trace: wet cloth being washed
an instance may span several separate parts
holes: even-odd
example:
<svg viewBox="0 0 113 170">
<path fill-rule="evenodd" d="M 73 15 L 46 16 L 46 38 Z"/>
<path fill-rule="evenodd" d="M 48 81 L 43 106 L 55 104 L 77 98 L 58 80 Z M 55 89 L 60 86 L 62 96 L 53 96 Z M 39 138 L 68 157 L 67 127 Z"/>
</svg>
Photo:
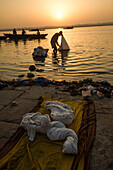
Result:
<svg viewBox="0 0 113 170">
<path fill-rule="evenodd" d="M 29 141 L 27 134 L 27 133 L 21 126 L 7 143 L 0 151 L 0 169 L 15 169 L 20 170 L 27 169 L 25 170 L 36 169 L 44 169 L 42 170 L 52 169 L 61 170 L 59 169 L 66 170 L 73 169 L 81 170 L 85 169 L 88 170 L 89 168 L 89 162 L 91 147 L 95 137 L 95 126 L 96 122 L 93 102 L 85 101 L 74 101 L 57 99 L 59 101 L 69 105 L 73 111 L 74 116 L 75 118 L 72 123 L 71 125 L 67 126 L 69 128 L 75 131 L 78 136 L 78 154 L 76 155 L 66 155 L 61 152 L 64 141 L 50 141 L 46 135 L 44 134 L 37 134 L 35 139 L 33 142 Z M 48 101 L 55 101 L 56 99 L 49 98 L 43 97 L 41 97 L 37 105 L 32 111 L 33 112 L 37 112 L 37 111 L 42 113 L 42 115 L 48 114 L 50 117 L 50 111 L 45 109 L 45 103 Z"/>
</svg>

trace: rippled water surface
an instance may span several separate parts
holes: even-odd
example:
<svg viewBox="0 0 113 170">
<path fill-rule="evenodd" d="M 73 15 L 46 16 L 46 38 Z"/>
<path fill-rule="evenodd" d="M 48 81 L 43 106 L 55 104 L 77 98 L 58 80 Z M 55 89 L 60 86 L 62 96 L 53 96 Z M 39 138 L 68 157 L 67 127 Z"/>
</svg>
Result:
<svg viewBox="0 0 113 170">
<path fill-rule="evenodd" d="M 19 75 L 24 74 L 23 80 L 24 78 L 25 80 L 29 71 L 29 65 L 35 65 L 38 70 L 32 73 L 37 77 L 39 76 L 54 80 L 67 80 L 65 81 L 81 80 L 85 78 L 93 78 L 93 80 L 106 80 L 113 84 L 113 26 L 104 26 L 102 27 L 94 27 L 67 29 L 62 30 L 65 38 L 70 46 L 70 50 L 69 53 L 62 53 L 62 54 L 58 52 L 56 57 L 53 55 L 52 50 L 50 43 L 51 38 L 54 33 L 60 31 L 57 29 L 47 29 L 40 33 L 48 33 L 47 39 L 35 40 L 28 40 L 24 41 L 20 40 L 17 42 L 9 40 L 10 39 L 0 41 L 0 79 L 4 80 L 8 80 L 17 79 Z M 37 60 L 38 61 L 33 60 L 32 54 L 34 50 L 37 46 L 41 46 L 49 49 L 47 57 L 45 59 Z M 0 31 L 0 35 L 4 34 Z M 28 34 L 32 32 L 27 31 Z M 9 33 L 11 32 L 6 32 Z"/>
</svg>

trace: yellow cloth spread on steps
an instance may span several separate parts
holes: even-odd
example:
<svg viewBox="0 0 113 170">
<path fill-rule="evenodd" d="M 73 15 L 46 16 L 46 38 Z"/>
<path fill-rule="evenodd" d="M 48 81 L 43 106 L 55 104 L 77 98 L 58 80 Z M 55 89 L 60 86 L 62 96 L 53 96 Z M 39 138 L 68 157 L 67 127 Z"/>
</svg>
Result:
<svg viewBox="0 0 113 170">
<path fill-rule="evenodd" d="M 67 127 L 70 128 L 74 130 L 79 137 L 80 139 L 80 143 L 82 142 L 83 149 L 81 148 L 81 144 L 79 147 L 80 149 L 77 151 L 79 152 L 77 156 L 73 155 L 63 154 L 62 152 L 62 148 L 64 141 L 57 141 L 57 142 L 49 140 L 46 135 L 40 134 L 38 132 L 33 142 L 29 141 L 28 138 L 27 132 L 25 131 L 21 138 L 20 138 L 16 144 L 0 161 L 0 169 L 5 168 L 11 170 L 15 169 L 16 170 L 66 170 L 75 169 L 82 170 L 84 167 L 84 158 L 86 155 L 84 148 L 86 148 L 87 144 L 85 144 L 86 140 L 87 136 L 86 135 L 85 140 L 83 139 L 82 138 L 82 133 L 84 130 L 84 126 L 82 126 L 83 116 L 84 112 L 87 116 L 87 112 L 90 117 L 91 117 L 92 111 L 91 107 L 89 107 L 87 101 L 71 101 L 67 100 L 55 99 L 43 97 L 43 102 L 42 100 L 41 107 L 37 110 L 43 114 L 49 114 L 50 116 L 50 111 L 45 109 L 45 105 L 46 101 L 59 101 L 69 105 L 72 109 L 74 113 L 75 118 L 71 125 Z M 90 119 L 86 121 L 88 123 L 91 119 Z M 90 137 L 91 133 L 88 132 L 88 133 Z M 87 130 L 88 131 L 88 125 L 87 127 L 86 126 Z M 79 131 L 81 134 L 81 135 L 79 135 Z M 87 110 L 89 109 L 90 111 Z M 84 119 L 85 121 L 85 116 Z"/>
</svg>

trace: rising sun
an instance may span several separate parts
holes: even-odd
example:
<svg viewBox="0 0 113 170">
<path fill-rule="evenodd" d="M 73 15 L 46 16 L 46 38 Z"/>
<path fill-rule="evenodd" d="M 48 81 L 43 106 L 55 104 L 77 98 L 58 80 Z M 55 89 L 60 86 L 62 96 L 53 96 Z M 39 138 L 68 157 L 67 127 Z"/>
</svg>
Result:
<svg viewBox="0 0 113 170">
<path fill-rule="evenodd" d="M 62 17 L 62 13 L 60 12 L 59 11 L 56 15 L 58 19 L 61 19 Z"/>
</svg>

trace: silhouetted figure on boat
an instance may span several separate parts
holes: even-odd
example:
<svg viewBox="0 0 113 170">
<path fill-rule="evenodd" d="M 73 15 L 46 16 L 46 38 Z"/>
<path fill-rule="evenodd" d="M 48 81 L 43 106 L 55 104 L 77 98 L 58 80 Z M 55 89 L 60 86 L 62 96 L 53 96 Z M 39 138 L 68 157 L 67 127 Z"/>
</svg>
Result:
<svg viewBox="0 0 113 170">
<path fill-rule="evenodd" d="M 40 32 L 38 28 L 37 31 L 37 35 L 40 35 Z"/>
<path fill-rule="evenodd" d="M 16 29 L 14 27 L 13 31 L 13 35 L 17 35 Z"/>
<path fill-rule="evenodd" d="M 62 36 L 62 31 L 58 32 L 60 33 L 56 33 L 52 36 L 51 41 L 51 45 L 53 49 L 53 52 L 56 53 L 57 53 L 57 44 L 60 48 L 59 42 L 58 44 L 58 40 L 59 36 Z"/>
<path fill-rule="evenodd" d="M 23 28 L 22 30 L 22 35 L 25 35 L 26 33 L 26 32 Z"/>
</svg>

